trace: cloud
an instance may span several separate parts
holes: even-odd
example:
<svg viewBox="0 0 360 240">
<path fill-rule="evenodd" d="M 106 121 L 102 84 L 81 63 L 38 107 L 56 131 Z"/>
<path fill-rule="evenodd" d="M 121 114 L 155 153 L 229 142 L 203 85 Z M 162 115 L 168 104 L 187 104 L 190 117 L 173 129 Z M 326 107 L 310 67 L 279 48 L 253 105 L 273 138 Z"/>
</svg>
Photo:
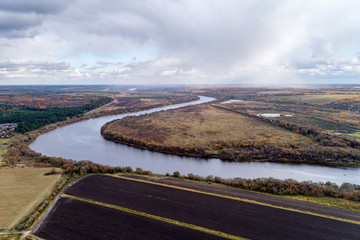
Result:
<svg viewBox="0 0 360 240">
<path fill-rule="evenodd" d="M 83 75 L 76 69 L 72 69 L 68 63 L 62 62 L 35 61 L 32 61 L 23 59 L 21 60 L 16 60 L 4 61 L 0 62 L 0 77 L 6 80 L 12 78 L 26 78 L 30 79 L 41 78 L 63 78 L 82 77 Z"/>
<path fill-rule="evenodd" d="M 58 13 L 62 11 L 68 6 L 71 1 L 69 0 L 54 0 L 50 1 L 46 0 L 15 0 L 17 1 L 9 0 L 2 0 L 0 3 L 0 10 L 4 11 L 25 13 L 48 14 L 54 14 Z"/>
<path fill-rule="evenodd" d="M 46 18 L 46 15 L 55 14 L 59 13 L 67 8 L 71 0 L 57 0 L 53 1 L 39 0 L 20 0 L 16 1 L 6 0 L 2 0 L 0 3 L 0 37 L 10 38 L 14 38 L 33 37 L 40 33 L 38 28 L 43 22 Z"/>
<path fill-rule="evenodd" d="M 239 1 L 235 0 L 221 1 L 214 0 L 194 1 L 189 0 L 175 1 L 156 0 L 152 1 L 83 0 L 71 1 L 39 1 L 29 0 L 17 1 L 3 0 L 0 4 L 0 50 L 4 61 L 16 59 L 28 59 L 27 66 L 22 66 L 24 77 L 33 75 L 29 70 L 35 67 L 34 63 L 66 63 L 66 69 L 58 70 L 54 75 L 54 70 L 38 66 L 42 75 L 56 76 L 60 79 L 62 74 L 65 81 L 73 81 L 73 77 L 86 83 L 91 79 L 100 83 L 121 83 L 128 81 L 143 83 L 279 83 L 298 81 L 310 83 L 326 78 L 344 81 L 356 82 L 359 76 L 360 28 L 359 1 L 281 1 Z"/>
</svg>

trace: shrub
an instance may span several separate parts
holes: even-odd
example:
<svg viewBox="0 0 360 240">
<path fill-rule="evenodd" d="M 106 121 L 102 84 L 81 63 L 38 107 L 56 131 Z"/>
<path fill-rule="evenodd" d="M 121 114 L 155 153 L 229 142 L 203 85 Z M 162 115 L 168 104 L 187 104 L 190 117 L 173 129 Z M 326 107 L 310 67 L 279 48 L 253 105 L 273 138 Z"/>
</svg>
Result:
<svg viewBox="0 0 360 240">
<path fill-rule="evenodd" d="M 222 178 L 221 178 L 217 176 L 215 176 L 214 181 L 216 183 L 221 183 L 222 182 Z"/>
<path fill-rule="evenodd" d="M 173 174 L 174 177 L 179 178 L 180 176 L 180 172 L 179 171 L 175 171 Z"/>
<path fill-rule="evenodd" d="M 187 176 L 187 178 L 191 180 L 195 180 L 195 177 L 193 173 L 189 173 Z"/>
<path fill-rule="evenodd" d="M 213 182 L 214 180 L 214 179 L 213 175 L 210 175 L 206 177 L 205 180 L 209 182 Z"/>
<path fill-rule="evenodd" d="M 144 175 L 152 175 L 152 172 L 149 170 L 145 170 L 141 173 Z"/>
</svg>

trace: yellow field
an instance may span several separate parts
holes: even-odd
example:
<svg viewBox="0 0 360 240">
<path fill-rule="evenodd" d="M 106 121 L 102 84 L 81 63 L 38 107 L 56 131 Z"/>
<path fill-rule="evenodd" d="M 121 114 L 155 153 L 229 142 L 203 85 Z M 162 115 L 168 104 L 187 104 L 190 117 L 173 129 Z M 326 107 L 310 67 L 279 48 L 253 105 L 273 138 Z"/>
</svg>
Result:
<svg viewBox="0 0 360 240">
<path fill-rule="evenodd" d="M 271 98 L 293 101 L 297 101 L 316 105 L 328 104 L 345 98 L 355 97 L 359 95 L 347 94 L 325 94 L 323 95 L 303 95 L 283 96 L 275 96 Z"/>
<path fill-rule="evenodd" d="M 44 174 L 51 171 L 51 168 L 0 168 L 0 230 L 10 229 L 12 227 L 20 220 L 24 217 L 51 192 L 52 189 L 56 182 L 61 178 L 61 174 L 44 176 Z"/>
</svg>

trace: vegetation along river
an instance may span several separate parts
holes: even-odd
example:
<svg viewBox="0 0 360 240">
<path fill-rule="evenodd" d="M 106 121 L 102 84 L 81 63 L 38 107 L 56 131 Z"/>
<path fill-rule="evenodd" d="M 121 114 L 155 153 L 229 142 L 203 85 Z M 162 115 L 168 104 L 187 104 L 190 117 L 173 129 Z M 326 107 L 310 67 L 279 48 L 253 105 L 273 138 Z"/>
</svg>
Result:
<svg viewBox="0 0 360 240">
<path fill-rule="evenodd" d="M 173 109 L 190 105 L 204 103 L 214 100 L 214 98 L 200 96 L 200 100 L 187 103 L 173 105 L 132 113 L 101 117 L 84 121 L 61 127 L 47 133 L 40 135 L 30 146 L 33 150 L 48 156 L 54 156 L 77 160 L 89 160 L 101 164 L 113 166 L 130 166 L 134 169 L 140 167 L 145 170 L 150 170 L 155 173 L 163 174 L 178 171 L 183 174 L 193 173 L 204 177 L 210 175 L 226 178 L 240 177 L 247 178 L 272 177 L 282 179 L 291 178 L 300 181 L 310 180 L 318 182 L 325 182 L 330 181 L 339 184 L 346 182 L 360 184 L 360 168 L 339 168 L 301 164 L 294 164 L 263 162 L 226 162 L 219 159 L 206 159 L 165 154 L 136 148 L 106 140 L 100 135 L 100 129 L 105 123 L 115 119 L 119 119 L 128 116 L 136 116 L 163 110 Z"/>
</svg>

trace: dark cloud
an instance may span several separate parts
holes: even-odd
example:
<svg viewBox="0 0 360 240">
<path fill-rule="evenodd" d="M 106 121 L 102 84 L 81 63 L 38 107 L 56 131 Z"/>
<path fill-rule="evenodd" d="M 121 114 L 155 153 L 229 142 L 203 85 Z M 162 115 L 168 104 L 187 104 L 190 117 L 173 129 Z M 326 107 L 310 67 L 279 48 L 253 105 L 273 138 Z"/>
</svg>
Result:
<svg viewBox="0 0 360 240">
<path fill-rule="evenodd" d="M 37 15 L 32 13 L 28 14 L 18 13 L 9 14 L 5 14 L 0 12 L 0 36 L 3 37 L 15 38 L 18 37 L 31 37 L 35 35 L 37 30 L 33 28 L 41 24 L 43 20 L 43 17 Z"/>
<path fill-rule="evenodd" d="M 55 14 L 61 12 L 67 8 L 69 4 L 74 1 L 68 0 L 14 0 L 1 0 L 0 3 L 0 10 L 5 11 L 23 13 L 27 13 L 46 14 Z"/>
<path fill-rule="evenodd" d="M 39 32 L 38 28 L 43 22 L 46 18 L 47 15 L 56 14 L 64 11 L 71 1 L 67 0 L 60 1 L 60 0 L 53 1 L 41 0 L 18 0 L 14 1 L 8 0 L 0 0 L 0 37 L 5 38 L 13 38 L 32 37 L 36 36 Z"/>
</svg>

